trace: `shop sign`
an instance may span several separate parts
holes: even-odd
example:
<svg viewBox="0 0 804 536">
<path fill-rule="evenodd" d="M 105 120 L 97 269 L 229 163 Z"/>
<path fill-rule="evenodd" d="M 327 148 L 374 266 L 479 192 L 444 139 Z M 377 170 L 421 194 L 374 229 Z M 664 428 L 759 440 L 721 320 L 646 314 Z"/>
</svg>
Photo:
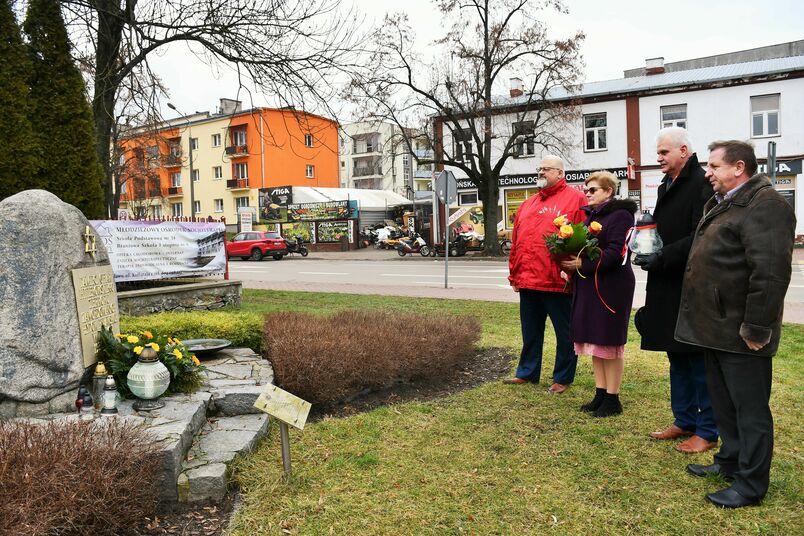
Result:
<svg viewBox="0 0 804 536">
<path fill-rule="evenodd" d="M 341 201 L 336 201 L 309 203 L 291 204 L 287 206 L 287 217 L 288 221 L 309 221 L 320 220 L 353 219 L 358 217 L 357 200 L 343 200 Z"/>
<path fill-rule="evenodd" d="M 498 187 L 504 187 L 531 186 L 536 184 L 539 179 L 538 172 L 533 174 L 501 175 L 498 180 Z M 588 176 L 601 169 L 595 169 L 591 170 L 570 170 L 565 173 L 566 179 L 568 183 L 585 181 Z M 627 179 L 628 175 L 626 166 L 621 168 L 604 168 L 604 170 L 613 173 L 617 179 Z M 457 184 L 458 190 L 473 189 L 477 188 L 471 180 L 467 179 L 458 179 Z"/>
<path fill-rule="evenodd" d="M 781 161 L 776 161 L 776 171 L 777 175 L 797 175 L 802 173 L 802 159 L 797 160 Z M 768 173 L 768 167 L 767 162 L 758 165 L 758 173 Z"/>
<path fill-rule="evenodd" d="M 795 189 L 796 181 L 795 176 L 787 176 L 783 177 L 777 177 L 775 183 L 775 188 L 780 189 Z"/>
<path fill-rule="evenodd" d="M 319 243 L 335 243 L 339 242 L 343 236 L 350 236 L 350 222 L 346 220 L 342 221 L 324 221 L 317 224 L 317 237 Z"/>
<path fill-rule="evenodd" d="M 584 182 L 591 174 L 602 169 L 594 169 L 592 170 L 572 170 L 565 173 L 567 182 Z M 602 170 L 614 174 L 617 179 L 628 179 L 628 167 L 623 167 L 621 168 L 603 168 Z"/>
<path fill-rule="evenodd" d="M 264 223 L 279 223 L 288 221 L 287 212 L 287 205 L 292 203 L 292 186 L 281 186 L 279 187 L 265 188 L 259 189 L 259 193 L 258 197 L 260 221 Z"/>
</svg>

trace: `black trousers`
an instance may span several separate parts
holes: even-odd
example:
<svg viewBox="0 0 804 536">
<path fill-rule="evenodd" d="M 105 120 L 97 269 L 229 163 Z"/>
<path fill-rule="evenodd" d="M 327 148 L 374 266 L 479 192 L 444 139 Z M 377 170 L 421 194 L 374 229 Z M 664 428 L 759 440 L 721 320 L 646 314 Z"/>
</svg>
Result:
<svg viewBox="0 0 804 536">
<path fill-rule="evenodd" d="M 721 465 L 723 473 L 734 476 L 733 489 L 745 497 L 753 500 L 763 498 L 767 492 L 773 447 L 773 423 L 769 402 L 771 392 L 772 358 L 732 353 L 706 349 L 705 353 L 708 387 L 715 418 L 722 442 L 720 450 L 714 457 L 715 462 Z"/>
</svg>

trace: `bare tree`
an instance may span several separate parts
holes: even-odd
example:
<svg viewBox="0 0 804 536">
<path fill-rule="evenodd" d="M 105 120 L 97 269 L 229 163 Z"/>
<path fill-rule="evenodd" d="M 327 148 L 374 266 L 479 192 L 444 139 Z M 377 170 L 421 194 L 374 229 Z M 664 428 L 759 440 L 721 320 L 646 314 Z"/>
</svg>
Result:
<svg viewBox="0 0 804 536">
<path fill-rule="evenodd" d="M 168 44 L 181 42 L 195 44 L 198 56 L 209 64 L 223 63 L 234 65 L 243 79 L 287 104 L 327 106 L 334 92 L 332 80 L 356 67 L 359 40 L 354 14 L 340 10 L 339 0 L 61 0 L 78 55 L 93 58 L 92 102 L 99 157 L 106 171 L 105 196 L 109 213 L 116 212 L 118 198 L 114 197 L 112 143 L 116 113 L 124 81 L 135 69 L 147 67 L 148 56 Z"/>
<path fill-rule="evenodd" d="M 579 48 L 585 36 L 580 31 L 565 39 L 553 39 L 537 16 L 545 10 L 566 11 L 560 0 L 433 0 L 441 14 L 451 22 L 451 29 L 432 45 L 442 52 L 433 63 L 424 62 L 413 49 L 413 34 L 405 15 L 388 16 L 378 34 L 375 52 L 362 75 L 353 79 L 349 97 L 364 104 L 363 112 L 386 118 L 401 126 L 418 123 L 415 136 L 428 135 L 435 152 L 435 163 L 460 169 L 477 188 L 483 204 L 486 253 L 498 255 L 500 251 L 496 229 L 500 173 L 508 159 L 539 147 L 549 152 L 564 153 L 571 143 L 566 136 L 566 125 L 579 113 L 570 98 L 558 104 L 552 97 L 558 93 L 569 96 L 583 66 Z M 504 97 L 495 96 L 507 90 L 503 84 L 509 78 L 519 78 L 524 82 L 520 91 Z M 405 136 L 410 152 L 414 136 Z M 401 133 L 412 131 L 400 128 Z"/>
</svg>

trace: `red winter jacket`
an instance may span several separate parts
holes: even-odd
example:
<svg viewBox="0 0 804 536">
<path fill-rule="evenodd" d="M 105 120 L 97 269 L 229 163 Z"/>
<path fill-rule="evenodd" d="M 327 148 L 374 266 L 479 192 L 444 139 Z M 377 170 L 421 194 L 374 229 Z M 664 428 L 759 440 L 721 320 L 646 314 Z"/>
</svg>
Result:
<svg viewBox="0 0 804 536">
<path fill-rule="evenodd" d="M 586 216 L 580 208 L 587 204 L 586 198 L 582 192 L 567 185 L 565 179 L 560 182 L 530 197 L 520 206 L 516 214 L 512 237 L 512 246 L 509 259 L 509 281 L 513 287 L 550 292 L 568 292 L 566 282 L 560 277 L 560 266 L 547 249 L 544 236 L 558 231 L 552 221 L 560 215 L 565 215 L 572 223 L 583 222 Z"/>
</svg>

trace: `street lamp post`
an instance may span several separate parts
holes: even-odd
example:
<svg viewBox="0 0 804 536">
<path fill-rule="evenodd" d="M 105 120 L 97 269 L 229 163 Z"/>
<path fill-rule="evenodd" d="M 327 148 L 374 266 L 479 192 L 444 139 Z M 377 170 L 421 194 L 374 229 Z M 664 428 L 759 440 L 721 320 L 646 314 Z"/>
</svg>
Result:
<svg viewBox="0 0 804 536">
<path fill-rule="evenodd" d="M 193 153 L 191 129 L 191 122 L 185 117 L 187 123 L 188 137 L 189 161 L 190 177 L 189 175 L 190 189 L 191 218 L 194 220 L 196 215 L 194 201 L 194 188 L 193 165 Z M 168 102 L 167 106 L 182 115 L 184 115 L 172 103 Z"/>
</svg>

